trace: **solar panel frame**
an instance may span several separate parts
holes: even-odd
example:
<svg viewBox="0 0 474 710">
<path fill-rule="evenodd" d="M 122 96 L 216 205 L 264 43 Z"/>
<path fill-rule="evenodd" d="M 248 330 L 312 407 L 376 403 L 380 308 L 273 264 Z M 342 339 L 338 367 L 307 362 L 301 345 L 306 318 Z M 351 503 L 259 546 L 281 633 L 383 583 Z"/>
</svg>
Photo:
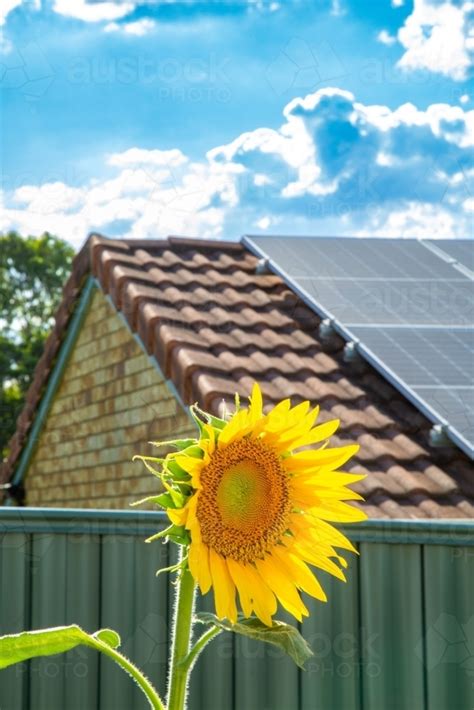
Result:
<svg viewBox="0 0 474 710">
<path fill-rule="evenodd" d="M 314 277 L 311 265 L 295 251 L 294 242 L 311 244 L 314 256 L 318 258 L 325 278 L 378 279 L 405 279 L 409 280 L 466 278 L 459 272 L 455 271 L 449 262 L 441 259 L 420 241 L 412 239 L 401 240 L 376 238 L 330 237 L 243 237 L 253 243 L 253 239 L 264 239 L 268 242 L 272 241 L 273 263 L 278 264 L 288 263 L 291 258 L 293 267 L 291 278 Z M 381 241 L 384 245 L 383 253 L 373 247 Z M 341 262 L 341 255 L 347 258 L 345 262 Z"/>
<path fill-rule="evenodd" d="M 376 369 L 432 422 L 436 424 L 440 424 L 452 440 L 456 444 L 472 459 L 474 459 L 474 445 L 443 416 L 412 386 L 407 383 L 392 369 L 370 348 L 363 342 L 358 339 L 354 329 L 343 323 L 324 307 L 322 303 L 314 298 L 307 290 L 304 278 L 300 279 L 303 285 L 297 281 L 295 276 L 291 276 L 279 264 L 275 258 L 271 258 L 254 240 L 260 238 L 266 240 L 272 238 L 266 236 L 254 237 L 247 235 L 241 238 L 241 243 L 267 263 L 269 269 L 275 273 L 279 274 L 292 289 L 311 308 L 316 311 L 321 318 L 330 320 L 333 328 L 338 333 L 347 341 L 357 343 L 357 349 L 366 360 Z M 278 237 L 279 240 L 309 240 L 313 243 L 322 240 L 335 242 L 344 239 L 359 242 L 359 238 L 309 237 Z M 434 258 L 445 265 L 448 271 L 443 268 L 443 272 L 450 276 L 452 267 L 448 261 L 444 261 L 431 252 L 420 240 L 409 240 L 414 241 L 426 250 L 426 254 L 432 253 Z M 382 238 L 370 238 L 370 241 L 381 240 L 386 244 L 396 241 Z M 292 257 L 296 253 L 293 244 Z M 426 260 L 431 260 L 427 255 Z"/>
<path fill-rule="evenodd" d="M 474 272 L 474 239 L 438 239 L 434 240 L 426 240 L 425 244 L 427 244 L 435 249 L 440 251 L 447 255 L 450 259 L 454 259 L 457 263 Z"/>
</svg>

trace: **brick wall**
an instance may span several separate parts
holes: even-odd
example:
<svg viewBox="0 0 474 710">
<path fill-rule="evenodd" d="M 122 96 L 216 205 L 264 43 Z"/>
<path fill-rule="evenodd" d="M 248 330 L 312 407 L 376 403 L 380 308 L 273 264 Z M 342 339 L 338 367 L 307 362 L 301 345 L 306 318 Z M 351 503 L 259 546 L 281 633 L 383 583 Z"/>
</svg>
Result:
<svg viewBox="0 0 474 710">
<path fill-rule="evenodd" d="M 128 508 L 129 503 L 157 490 L 157 480 L 144 470 L 143 463 L 130 461 L 135 453 L 152 454 L 155 450 L 146 442 L 194 434 L 195 430 L 188 416 L 174 397 L 163 379 L 102 293 L 96 290 L 43 428 L 25 480 L 27 506 L 102 508 Z"/>
</svg>

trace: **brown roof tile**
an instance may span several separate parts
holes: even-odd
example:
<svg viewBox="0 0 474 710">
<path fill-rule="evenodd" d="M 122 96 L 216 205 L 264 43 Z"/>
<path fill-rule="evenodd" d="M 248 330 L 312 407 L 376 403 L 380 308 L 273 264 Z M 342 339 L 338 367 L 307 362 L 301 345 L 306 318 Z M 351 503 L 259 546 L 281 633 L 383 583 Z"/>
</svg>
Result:
<svg viewBox="0 0 474 710">
<path fill-rule="evenodd" d="M 17 431 L 11 442 L 11 455 L 2 473 L 6 481 L 14 470 L 77 299 L 86 274 L 92 272 L 151 354 L 155 356 L 166 377 L 171 380 L 185 403 L 197 402 L 217 413 L 223 401 L 232 402 L 235 391 L 246 397 L 255 378 L 260 382 L 268 405 L 290 395 L 296 402 L 306 399 L 321 403 L 321 420 L 337 417 L 342 422 L 335 442 L 357 441 L 361 447 L 349 470 L 368 474 L 356 487 L 367 500 L 362 504 L 372 518 L 474 518 L 474 466 L 458 448 L 432 449 L 428 439 L 431 423 L 373 369 L 345 364 L 341 347 L 328 351 L 318 336 L 319 319 L 276 274 L 256 274 L 257 258 L 240 244 L 170 237 L 164 240 L 109 240 L 94 234 L 75 259 L 71 276 L 64 288 L 64 300 L 58 310 L 56 324 L 37 367 L 25 408 L 19 419 Z"/>
</svg>

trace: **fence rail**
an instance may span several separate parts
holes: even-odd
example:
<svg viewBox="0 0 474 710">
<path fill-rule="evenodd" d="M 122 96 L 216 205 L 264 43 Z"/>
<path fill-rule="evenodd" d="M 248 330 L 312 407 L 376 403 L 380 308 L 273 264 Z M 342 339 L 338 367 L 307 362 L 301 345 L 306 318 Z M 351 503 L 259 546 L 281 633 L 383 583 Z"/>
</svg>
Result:
<svg viewBox="0 0 474 710">
<path fill-rule="evenodd" d="M 303 673 L 277 650 L 227 633 L 219 637 L 205 651 L 191 679 L 191 710 L 386 710 L 473 710 L 474 702 L 474 527 L 473 521 L 370 521 L 347 530 L 352 540 L 356 541 L 361 555 L 351 558 L 347 586 L 323 574 L 319 575 L 329 595 L 327 605 L 307 599 L 311 614 L 301 627 L 315 654 Z M 163 693 L 167 667 L 167 648 L 172 604 L 169 579 L 166 575 L 154 576 L 154 571 L 171 563 L 169 546 L 143 543 L 143 539 L 164 525 L 164 517 L 158 513 L 144 512 L 0 508 L 0 633 L 15 633 L 23 629 L 78 623 L 89 631 L 111 626 L 121 634 L 123 651 L 140 665 Z M 109 661 L 88 649 L 76 649 L 64 655 L 36 660 L 0 671 L 0 710 L 146 710 L 146 703 L 128 678 Z M 211 595 L 200 600 L 200 609 L 212 609 Z"/>
</svg>

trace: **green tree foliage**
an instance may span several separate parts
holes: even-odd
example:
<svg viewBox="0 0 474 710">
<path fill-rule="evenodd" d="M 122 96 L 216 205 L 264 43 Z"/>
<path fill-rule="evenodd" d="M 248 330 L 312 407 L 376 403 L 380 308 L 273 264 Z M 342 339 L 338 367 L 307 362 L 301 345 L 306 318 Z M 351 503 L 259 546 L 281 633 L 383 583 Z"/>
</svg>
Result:
<svg viewBox="0 0 474 710">
<path fill-rule="evenodd" d="M 41 355 L 45 340 L 52 326 L 54 313 L 61 298 L 61 289 L 69 273 L 74 251 L 65 241 L 46 233 L 40 237 L 22 237 L 14 231 L 0 236 L 0 451 L 4 457 L 7 453 L 7 444 L 15 429 L 16 419 L 22 408 L 26 392 L 30 384 L 36 363 Z"/>
</svg>

